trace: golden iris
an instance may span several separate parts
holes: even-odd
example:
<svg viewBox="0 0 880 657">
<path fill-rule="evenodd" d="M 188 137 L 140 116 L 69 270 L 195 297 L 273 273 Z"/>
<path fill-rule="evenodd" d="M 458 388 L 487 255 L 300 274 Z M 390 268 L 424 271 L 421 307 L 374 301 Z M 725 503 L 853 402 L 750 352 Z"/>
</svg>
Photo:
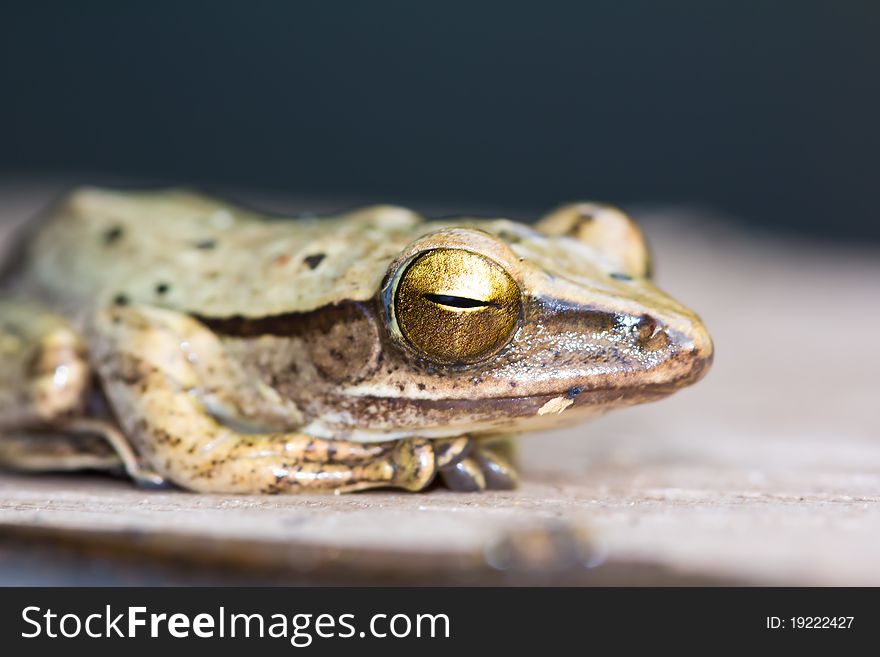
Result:
<svg viewBox="0 0 880 657">
<path fill-rule="evenodd" d="M 512 338 L 520 313 L 520 291 L 515 281 L 499 264 L 478 254 L 460 249 L 438 248 L 421 254 L 413 259 L 401 276 L 394 297 L 394 308 L 397 324 L 405 339 L 421 354 L 433 360 L 447 364 L 476 362 L 500 350 Z"/>
</svg>

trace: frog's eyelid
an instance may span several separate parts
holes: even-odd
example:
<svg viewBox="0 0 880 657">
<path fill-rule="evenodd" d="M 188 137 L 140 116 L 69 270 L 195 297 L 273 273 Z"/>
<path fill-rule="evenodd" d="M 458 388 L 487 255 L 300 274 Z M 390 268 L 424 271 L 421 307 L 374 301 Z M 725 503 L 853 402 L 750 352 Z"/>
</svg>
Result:
<svg viewBox="0 0 880 657">
<path fill-rule="evenodd" d="M 428 293 L 423 295 L 423 298 L 436 304 L 455 308 L 466 309 L 496 306 L 492 302 L 451 295 L 433 294 Z"/>
</svg>

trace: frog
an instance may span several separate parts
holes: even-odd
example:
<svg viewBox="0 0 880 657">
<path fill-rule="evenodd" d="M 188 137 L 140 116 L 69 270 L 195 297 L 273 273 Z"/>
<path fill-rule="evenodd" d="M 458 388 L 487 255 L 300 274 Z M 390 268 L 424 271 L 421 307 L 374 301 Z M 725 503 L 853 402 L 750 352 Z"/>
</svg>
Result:
<svg viewBox="0 0 880 657">
<path fill-rule="evenodd" d="M 598 202 L 564 203 L 532 223 L 476 216 L 429 218 L 399 206 L 373 205 L 328 215 L 279 216 L 184 188 L 137 190 L 79 187 L 64 195 L 26 229 L 0 276 L 0 465 L 22 472 L 98 470 L 121 473 L 144 487 L 176 487 L 199 494 L 349 493 L 377 488 L 413 492 L 444 487 L 459 492 L 512 489 L 519 480 L 511 441 L 520 434 L 574 424 L 615 409 L 660 399 L 703 378 L 713 359 L 713 343 L 699 316 L 655 286 L 648 247 L 639 226 L 622 210 Z"/>
</svg>

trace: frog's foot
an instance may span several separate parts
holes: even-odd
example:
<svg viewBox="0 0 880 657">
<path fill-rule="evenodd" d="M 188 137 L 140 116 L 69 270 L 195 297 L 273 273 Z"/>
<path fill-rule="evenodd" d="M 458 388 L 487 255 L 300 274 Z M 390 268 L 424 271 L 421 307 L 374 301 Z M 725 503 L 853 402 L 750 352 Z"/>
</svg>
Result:
<svg viewBox="0 0 880 657">
<path fill-rule="evenodd" d="M 435 478 L 436 474 L 465 458 L 471 448 L 471 440 L 466 436 L 452 438 L 432 440 L 413 438 L 389 442 L 387 457 L 377 459 L 366 467 L 362 468 L 362 473 L 373 471 L 379 473 L 386 472 L 385 477 L 371 478 L 360 475 L 361 479 L 353 484 L 342 487 L 336 492 L 350 492 L 383 486 L 399 488 L 413 492 L 425 489 Z M 340 442 L 341 446 L 349 443 Z"/>
<path fill-rule="evenodd" d="M 61 317 L 36 304 L 3 298 L 0 302 L 0 435 L 0 463 L 9 468 L 27 471 L 117 470 L 121 468 L 142 486 L 155 487 L 164 484 L 162 479 L 143 466 L 128 441 L 111 422 L 84 417 L 87 400 L 92 392 L 89 367 L 85 359 L 83 344 L 75 330 Z"/>
<path fill-rule="evenodd" d="M 89 387 L 89 369 L 84 356 L 84 347 L 75 330 L 61 317 L 38 305 L 11 299 L 0 299 L 0 429 L 30 427 L 53 423 L 80 413 Z"/>
<path fill-rule="evenodd" d="M 28 472 L 67 472 L 85 470 L 93 470 L 124 473 L 135 481 L 140 487 L 153 489 L 169 487 L 167 482 L 141 463 L 129 444 L 115 427 L 106 422 L 84 419 L 37 429 L 5 430 L 0 437 L 0 466 L 14 470 Z"/>
<path fill-rule="evenodd" d="M 56 472 L 86 470 L 90 469 L 111 471 L 118 468 L 122 465 L 119 457 L 106 441 L 96 436 L 87 434 L 69 434 L 56 429 L 32 430 L 6 430 L 0 438 L 0 463 L 3 467 L 25 472 Z"/>
<path fill-rule="evenodd" d="M 482 443 L 471 441 L 470 449 L 459 458 L 452 460 L 440 468 L 440 476 L 444 484 L 453 491 L 466 492 L 489 490 L 509 490 L 517 487 L 518 477 L 509 457 L 510 448 L 507 441 L 496 443 Z"/>
</svg>

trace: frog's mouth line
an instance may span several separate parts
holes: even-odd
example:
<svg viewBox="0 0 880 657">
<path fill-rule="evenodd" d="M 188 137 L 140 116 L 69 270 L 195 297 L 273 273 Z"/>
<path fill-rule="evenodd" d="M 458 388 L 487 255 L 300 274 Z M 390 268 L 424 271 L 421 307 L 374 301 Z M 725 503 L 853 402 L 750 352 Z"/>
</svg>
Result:
<svg viewBox="0 0 880 657">
<path fill-rule="evenodd" d="M 406 433 L 408 429 L 420 435 L 432 435 L 434 429 L 442 429 L 443 436 L 449 434 L 449 428 L 473 425 L 486 426 L 516 423 L 529 418 L 542 419 L 551 421 L 558 417 L 563 421 L 570 415 L 573 419 L 590 412 L 598 413 L 615 408 L 659 400 L 666 397 L 699 378 L 708 366 L 703 366 L 698 373 L 689 373 L 669 381 L 632 388 L 609 387 L 588 389 L 575 386 L 566 391 L 528 396 L 491 397 L 476 401 L 469 399 L 422 399 L 366 396 L 347 399 L 349 410 L 353 416 L 368 420 L 366 424 Z M 458 419 L 450 423 L 450 417 Z"/>
<path fill-rule="evenodd" d="M 524 413 L 517 413 L 511 415 L 530 415 L 536 413 L 548 403 L 558 400 L 568 408 L 623 404 L 630 402 L 651 401 L 663 398 L 677 391 L 681 386 L 674 383 L 664 383 L 647 385 L 637 388 L 617 388 L 613 387 L 586 389 L 576 386 L 562 392 L 527 396 L 488 397 L 478 401 L 463 399 L 415 399 L 406 401 L 427 409 L 459 410 L 473 409 L 475 405 L 485 408 L 510 409 L 520 407 L 524 409 Z"/>
<path fill-rule="evenodd" d="M 676 391 L 681 385 L 673 383 L 664 383 L 630 390 L 610 388 L 564 392 L 560 394 L 546 394 L 533 396 L 487 398 L 478 402 L 465 399 L 408 399 L 377 397 L 360 397 L 349 400 L 348 411 L 360 420 L 359 425 L 347 427 L 331 421 L 329 426 L 319 419 L 308 428 L 312 431 L 325 430 L 330 435 L 339 435 L 340 430 L 351 440 L 369 442 L 418 436 L 431 439 L 466 434 L 473 436 L 529 432 L 574 424 L 589 416 L 601 414 L 608 410 L 661 399 Z"/>
</svg>

